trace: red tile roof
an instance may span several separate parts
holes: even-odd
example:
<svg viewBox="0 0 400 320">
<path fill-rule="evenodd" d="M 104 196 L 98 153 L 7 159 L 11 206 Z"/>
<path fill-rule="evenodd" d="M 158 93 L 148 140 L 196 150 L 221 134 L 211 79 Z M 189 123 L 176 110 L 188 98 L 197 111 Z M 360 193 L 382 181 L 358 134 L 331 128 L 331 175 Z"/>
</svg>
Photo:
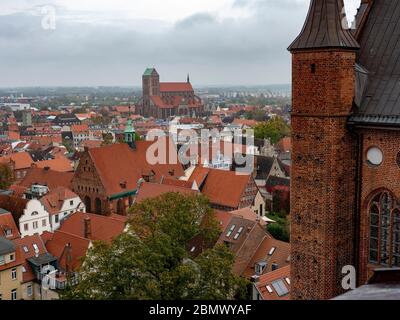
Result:
<svg viewBox="0 0 400 320">
<path fill-rule="evenodd" d="M 89 130 L 89 129 L 88 125 L 84 124 L 80 124 L 82 125 L 72 125 L 71 128 L 71 132 L 75 133 L 79 133 L 88 132 Z"/>
<path fill-rule="evenodd" d="M 124 231 L 127 219 L 126 217 L 107 216 L 92 214 L 88 213 L 76 212 L 67 218 L 62 224 L 59 230 L 60 231 L 78 236 L 84 238 L 85 238 L 85 218 L 89 218 L 91 226 L 91 233 L 90 240 L 103 241 L 110 243 L 116 237 L 120 235 Z"/>
<path fill-rule="evenodd" d="M 41 168 L 43 169 L 47 167 L 51 169 L 52 170 L 59 172 L 71 172 L 73 171 L 72 162 L 65 157 L 58 157 L 60 158 L 50 160 L 40 161 L 35 163 L 36 168 Z"/>
<path fill-rule="evenodd" d="M 207 169 L 199 167 L 196 167 L 189 180 L 190 182 L 196 181 L 201 191 L 212 203 L 228 207 L 235 208 L 239 206 L 242 197 L 251 178 L 251 175 L 239 175 L 233 171 L 226 171 L 214 169 Z"/>
<path fill-rule="evenodd" d="M 28 200 L 12 196 L 0 195 L 0 208 L 4 209 L 12 214 L 15 222 L 18 222 L 20 217 L 22 216 L 26 207 Z"/>
<path fill-rule="evenodd" d="M 0 237 L 3 237 L 9 240 L 12 240 L 20 237 L 20 234 L 18 228 L 12 215 L 10 212 L 3 212 L 5 213 L 0 212 Z M 8 236 L 7 237 L 7 232 L 11 232 L 12 233 Z"/>
<path fill-rule="evenodd" d="M 160 84 L 160 91 L 163 92 L 192 92 L 194 91 L 192 86 L 190 83 L 184 82 L 163 82 L 161 83 Z"/>
<path fill-rule="evenodd" d="M 0 158 L 0 162 L 5 163 L 9 163 L 11 159 L 15 164 L 15 170 L 27 169 L 31 167 L 32 163 L 34 162 L 31 156 L 28 152 L 20 152 L 18 153 L 14 153 L 9 156 L 3 157 Z"/>
<path fill-rule="evenodd" d="M 243 276 L 250 278 L 255 274 L 255 264 L 262 262 L 267 262 L 267 268 L 263 271 L 266 273 L 272 271 L 272 264 L 276 264 L 278 268 L 281 268 L 290 265 L 290 244 L 273 238 L 269 233 L 258 246 L 257 250 L 252 258 L 245 271 Z M 272 254 L 268 253 L 272 252 Z"/>
<path fill-rule="evenodd" d="M 189 188 L 185 188 L 176 186 L 162 184 L 150 183 L 145 182 L 141 186 L 139 190 L 139 192 L 136 198 L 136 201 L 140 203 L 146 199 L 150 198 L 154 198 L 162 195 L 168 193 L 180 193 L 189 195 L 190 194 L 195 194 L 199 193 Z"/>
<path fill-rule="evenodd" d="M 67 269 L 68 253 L 67 245 L 70 245 L 70 252 L 71 262 L 69 266 L 72 270 L 76 271 L 81 265 L 81 258 L 85 257 L 90 244 L 90 240 L 73 234 L 60 231 L 56 231 L 53 233 L 47 233 L 43 236 L 48 241 L 44 242 L 49 253 L 58 258 L 58 262 L 61 267 L 65 270 Z"/>
<path fill-rule="evenodd" d="M 263 300 L 290 300 L 290 291 L 291 287 L 290 282 L 290 265 L 262 275 L 259 279 L 259 281 L 256 285 L 257 289 L 261 296 Z M 288 290 L 288 294 L 281 296 L 280 297 L 272 284 L 276 281 L 279 281 L 280 279 Z"/>
<path fill-rule="evenodd" d="M 69 189 L 64 187 L 56 187 L 58 188 L 51 189 L 50 192 L 40 199 L 40 201 L 46 209 L 47 212 L 52 215 L 53 214 L 59 214 L 65 201 L 79 197 L 76 194 Z"/>
<path fill-rule="evenodd" d="M 70 172 L 59 172 L 51 170 L 42 169 L 36 168 L 29 169 L 27 174 L 24 178 L 19 184 L 19 185 L 24 187 L 29 188 L 34 184 L 46 185 L 51 189 L 49 190 L 62 186 L 67 188 L 71 188 L 71 183 L 74 173 Z"/>
<path fill-rule="evenodd" d="M 15 239 L 14 242 L 19 249 L 22 254 L 25 261 L 23 265 L 26 272 L 23 272 L 23 283 L 29 282 L 35 280 L 36 277 L 30 265 L 27 260 L 35 256 L 36 254 L 35 249 L 33 246 L 35 243 L 38 249 L 37 254 L 40 255 L 47 253 L 47 250 L 41 237 L 37 234 L 31 236 L 27 236 L 23 238 Z"/>
<path fill-rule="evenodd" d="M 136 190 L 139 179 L 145 174 L 154 170 L 156 181 L 160 181 L 162 177 L 179 177 L 184 175 L 182 165 L 178 163 L 174 164 L 159 164 L 151 165 L 147 160 L 147 150 L 155 143 L 150 141 L 137 141 L 135 150 L 131 149 L 127 144 L 115 144 L 98 148 L 90 149 L 88 152 L 96 167 L 98 173 L 108 195 L 114 195 L 123 192 Z M 167 148 L 166 157 L 169 160 L 169 150 L 175 150 L 172 140 L 166 139 L 167 143 L 171 147 Z M 121 187 L 121 183 L 126 183 L 126 188 Z"/>
<path fill-rule="evenodd" d="M 291 143 L 291 139 L 290 137 L 286 137 L 284 138 L 283 138 L 279 141 L 277 146 L 280 151 L 283 152 L 290 152 L 292 147 Z"/>
</svg>

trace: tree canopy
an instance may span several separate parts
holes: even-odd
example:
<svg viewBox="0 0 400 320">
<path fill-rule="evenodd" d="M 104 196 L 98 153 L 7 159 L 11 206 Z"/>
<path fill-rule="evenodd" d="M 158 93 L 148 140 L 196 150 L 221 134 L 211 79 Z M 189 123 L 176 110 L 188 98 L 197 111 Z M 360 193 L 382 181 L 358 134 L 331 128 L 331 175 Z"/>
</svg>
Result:
<svg viewBox="0 0 400 320">
<path fill-rule="evenodd" d="M 224 245 L 214 246 L 219 234 L 219 228 L 208 202 L 204 197 L 195 195 L 187 196 L 177 193 L 169 193 L 153 199 L 148 199 L 139 204 L 135 204 L 131 209 L 128 230 L 113 241 L 111 245 L 96 243 L 89 251 L 80 271 L 82 276 L 79 284 L 70 287 L 60 295 L 63 299 L 115 299 L 172 300 L 223 299 L 246 298 L 246 281 L 231 273 L 235 255 Z M 206 248 L 198 255 L 193 257 L 190 249 L 195 243 Z"/>
<path fill-rule="evenodd" d="M 5 164 L 0 164 L 0 189 L 6 190 L 12 185 L 13 181 L 13 173 L 9 165 Z"/>
<path fill-rule="evenodd" d="M 290 128 L 281 117 L 275 117 L 269 121 L 265 122 L 259 124 L 254 128 L 255 138 L 260 139 L 264 139 L 269 138 L 273 144 L 275 144 L 284 137 L 290 135 Z"/>
</svg>

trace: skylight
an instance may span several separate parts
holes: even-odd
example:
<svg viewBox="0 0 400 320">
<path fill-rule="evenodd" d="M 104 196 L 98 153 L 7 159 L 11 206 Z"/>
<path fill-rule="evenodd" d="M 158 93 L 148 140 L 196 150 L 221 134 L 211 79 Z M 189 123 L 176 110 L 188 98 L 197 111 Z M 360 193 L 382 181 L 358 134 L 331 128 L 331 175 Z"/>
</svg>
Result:
<svg viewBox="0 0 400 320">
<path fill-rule="evenodd" d="M 269 293 L 273 293 L 273 292 L 272 288 L 268 285 L 266 287 Z"/>
<path fill-rule="evenodd" d="M 237 233 L 234 238 L 234 240 L 237 240 L 242 232 L 244 228 L 242 227 L 240 227 Z"/>
<path fill-rule="evenodd" d="M 236 225 L 232 225 L 226 236 L 229 237 L 231 236 L 236 227 Z"/>
<path fill-rule="evenodd" d="M 272 283 L 272 285 L 276 292 L 279 297 L 281 297 L 287 295 L 289 292 L 286 286 L 282 280 L 277 280 Z"/>
<path fill-rule="evenodd" d="M 26 254 L 27 252 L 28 254 L 29 250 L 27 246 L 23 246 L 23 249 Z"/>
<path fill-rule="evenodd" d="M 276 247 L 272 247 L 268 254 L 270 256 L 272 256 L 276 249 Z"/>
</svg>

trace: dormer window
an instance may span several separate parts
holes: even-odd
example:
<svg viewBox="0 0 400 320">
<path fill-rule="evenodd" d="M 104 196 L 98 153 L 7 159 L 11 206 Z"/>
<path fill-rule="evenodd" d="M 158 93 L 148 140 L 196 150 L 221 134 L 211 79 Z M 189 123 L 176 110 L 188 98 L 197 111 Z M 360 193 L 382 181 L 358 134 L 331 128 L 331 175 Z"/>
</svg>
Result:
<svg viewBox="0 0 400 320">
<path fill-rule="evenodd" d="M 265 262 L 260 262 L 255 265 L 255 269 L 256 275 L 262 275 L 264 271 L 267 266 L 267 263 Z"/>
<path fill-rule="evenodd" d="M 12 229 L 8 228 L 4 231 L 6 237 L 8 237 L 12 236 Z"/>
</svg>

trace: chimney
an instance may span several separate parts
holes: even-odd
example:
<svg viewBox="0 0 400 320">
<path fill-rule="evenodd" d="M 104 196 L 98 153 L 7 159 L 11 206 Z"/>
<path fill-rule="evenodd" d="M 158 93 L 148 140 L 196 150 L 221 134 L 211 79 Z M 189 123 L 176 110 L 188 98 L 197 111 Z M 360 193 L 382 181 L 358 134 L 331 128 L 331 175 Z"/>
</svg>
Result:
<svg viewBox="0 0 400 320">
<path fill-rule="evenodd" d="M 50 169 L 49 165 L 48 167 L 47 165 L 45 168 L 44 166 L 44 171 L 49 171 Z"/>
<path fill-rule="evenodd" d="M 91 224 L 91 220 L 89 216 L 87 214 L 84 219 L 84 238 L 91 239 L 92 235 Z"/>
</svg>

